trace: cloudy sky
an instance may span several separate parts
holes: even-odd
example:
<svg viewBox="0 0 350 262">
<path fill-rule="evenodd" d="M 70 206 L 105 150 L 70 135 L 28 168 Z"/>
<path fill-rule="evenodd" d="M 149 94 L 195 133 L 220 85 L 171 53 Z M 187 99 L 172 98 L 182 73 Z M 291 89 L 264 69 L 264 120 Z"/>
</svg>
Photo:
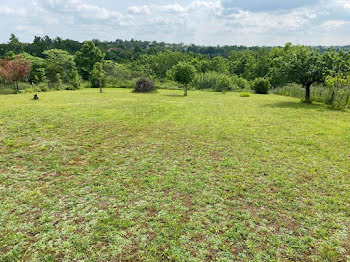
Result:
<svg viewBox="0 0 350 262">
<path fill-rule="evenodd" d="M 282 45 L 287 42 L 291 42 L 295 44 L 324 45 L 343 45 L 350 44 L 350 0 L 180 0 L 76 0 L 0 0 L 0 42 L 6 42 L 12 32 L 22 41 L 31 42 L 35 35 L 40 36 L 48 35 L 52 37 L 58 36 L 82 41 L 94 38 L 105 40 L 125 39 L 152 40 L 181 43 L 191 43 L 207 45 L 227 44 L 248 45 Z"/>
</svg>

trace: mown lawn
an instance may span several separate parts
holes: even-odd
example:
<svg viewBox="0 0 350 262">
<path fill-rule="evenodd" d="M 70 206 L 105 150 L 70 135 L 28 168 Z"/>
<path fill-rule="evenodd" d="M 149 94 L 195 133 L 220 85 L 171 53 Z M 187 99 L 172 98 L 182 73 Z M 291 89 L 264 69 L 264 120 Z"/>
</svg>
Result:
<svg viewBox="0 0 350 262">
<path fill-rule="evenodd" d="M 0 261 L 252 261 L 346 261 L 350 259 L 350 113 L 329 110 L 319 105 L 306 105 L 293 98 L 271 95 L 253 95 L 249 98 L 241 98 L 238 93 L 219 93 L 192 91 L 184 98 L 181 91 L 160 91 L 155 94 L 134 94 L 124 89 L 106 89 L 102 95 L 92 88 L 78 91 L 60 91 L 39 94 L 40 101 L 31 100 L 32 94 L 0 96 Z"/>
</svg>

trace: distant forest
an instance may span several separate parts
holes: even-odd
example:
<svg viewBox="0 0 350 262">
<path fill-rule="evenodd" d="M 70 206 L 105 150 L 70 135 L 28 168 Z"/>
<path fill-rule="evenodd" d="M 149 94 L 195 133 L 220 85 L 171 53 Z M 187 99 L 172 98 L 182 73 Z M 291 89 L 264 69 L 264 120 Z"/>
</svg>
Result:
<svg viewBox="0 0 350 262">
<path fill-rule="evenodd" d="M 269 50 L 273 47 L 265 46 L 262 47 L 256 46 L 249 47 L 245 46 L 232 45 L 214 46 L 201 46 L 192 44 L 188 45 L 182 43 L 178 44 L 153 41 L 125 40 L 118 39 L 114 41 L 101 41 L 96 39 L 91 40 L 98 46 L 105 55 L 105 60 L 112 60 L 118 62 L 134 61 L 138 59 L 140 55 L 146 54 L 151 55 L 168 50 L 176 52 L 190 53 L 206 55 L 212 58 L 219 56 L 227 58 L 231 55 L 232 51 L 241 51 L 250 50 L 255 51 L 263 49 Z M 37 57 L 45 57 L 44 52 L 53 49 L 59 49 L 67 51 L 71 54 L 74 54 L 81 49 L 83 43 L 74 40 L 57 37 L 53 39 L 47 36 L 43 37 L 35 36 L 32 43 L 26 43 L 20 42 L 16 36 L 12 34 L 8 42 L 6 43 L 0 44 L 0 57 L 4 57 L 7 52 L 12 51 L 17 54 L 18 53 L 25 52 Z M 322 53 L 328 50 L 350 52 L 350 45 L 344 46 L 309 46 L 312 48 Z"/>
</svg>

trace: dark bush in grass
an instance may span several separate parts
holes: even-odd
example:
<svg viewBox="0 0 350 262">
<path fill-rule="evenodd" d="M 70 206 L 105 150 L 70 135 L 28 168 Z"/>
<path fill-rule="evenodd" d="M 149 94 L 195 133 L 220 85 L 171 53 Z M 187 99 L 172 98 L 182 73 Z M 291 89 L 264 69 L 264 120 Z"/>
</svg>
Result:
<svg viewBox="0 0 350 262">
<path fill-rule="evenodd" d="M 136 83 L 134 90 L 134 92 L 138 92 L 143 93 L 152 92 L 156 90 L 156 85 L 155 87 L 154 82 L 149 79 L 145 78 L 140 78 Z"/>
<path fill-rule="evenodd" d="M 268 79 L 260 78 L 256 78 L 253 83 L 252 88 L 257 94 L 268 94 L 269 92 L 270 87 L 270 83 Z"/>
</svg>

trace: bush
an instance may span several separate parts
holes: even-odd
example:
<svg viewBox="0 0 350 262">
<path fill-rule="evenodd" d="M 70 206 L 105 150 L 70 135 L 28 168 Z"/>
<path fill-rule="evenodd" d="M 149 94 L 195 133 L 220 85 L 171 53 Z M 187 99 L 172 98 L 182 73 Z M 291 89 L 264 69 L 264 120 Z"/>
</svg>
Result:
<svg viewBox="0 0 350 262">
<path fill-rule="evenodd" d="M 251 88 L 250 83 L 249 81 L 241 77 L 239 77 L 235 75 L 231 77 L 231 80 L 233 84 L 242 90 L 249 90 Z"/>
<path fill-rule="evenodd" d="M 82 80 L 80 76 L 77 71 L 78 70 L 74 70 L 72 76 L 72 77 L 69 82 L 69 86 L 65 88 L 67 89 L 65 90 L 76 90 L 80 88 Z"/>
<path fill-rule="evenodd" d="M 325 83 L 326 83 L 326 86 L 329 90 L 329 94 L 326 100 L 326 103 L 330 105 L 332 109 L 343 110 L 347 107 L 350 101 L 350 75 L 346 77 L 339 77 L 341 76 L 333 77 L 327 76 Z"/>
<path fill-rule="evenodd" d="M 239 77 L 236 75 L 228 76 L 225 74 L 214 72 L 210 71 L 212 72 L 209 72 L 197 74 L 193 82 L 193 84 L 194 88 L 202 90 L 209 89 L 219 92 L 238 90 L 249 90 L 250 88 L 250 83 L 246 79 Z"/>
<path fill-rule="evenodd" d="M 241 94 L 240 92 L 240 97 L 250 97 L 250 93 L 248 92 L 242 92 Z"/>
<path fill-rule="evenodd" d="M 144 78 L 140 78 L 136 83 L 134 90 L 134 92 L 139 92 L 143 93 L 155 91 L 156 89 L 155 85 L 154 84 L 150 79 Z"/>
<path fill-rule="evenodd" d="M 269 92 L 270 87 L 270 83 L 268 79 L 260 78 L 256 78 L 253 83 L 252 89 L 258 94 L 268 94 Z"/>
<path fill-rule="evenodd" d="M 47 92 L 49 89 L 47 83 L 41 83 L 37 85 L 37 88 L 42 92 Z"/>
<path fill-rule="evenodd" d="M 225 91 L 229 91 L 233 89 L 233 86 L 230 79 L 227 75 L 218 73 L 216 72 L 206 72 L 208 73 L 203 73 L 197 74 L 195 78 L 194 79 L 193 84 L 194 88 L 201 90 L 211 89 L 212 90 L 220 92 Z"/>
</svg>

